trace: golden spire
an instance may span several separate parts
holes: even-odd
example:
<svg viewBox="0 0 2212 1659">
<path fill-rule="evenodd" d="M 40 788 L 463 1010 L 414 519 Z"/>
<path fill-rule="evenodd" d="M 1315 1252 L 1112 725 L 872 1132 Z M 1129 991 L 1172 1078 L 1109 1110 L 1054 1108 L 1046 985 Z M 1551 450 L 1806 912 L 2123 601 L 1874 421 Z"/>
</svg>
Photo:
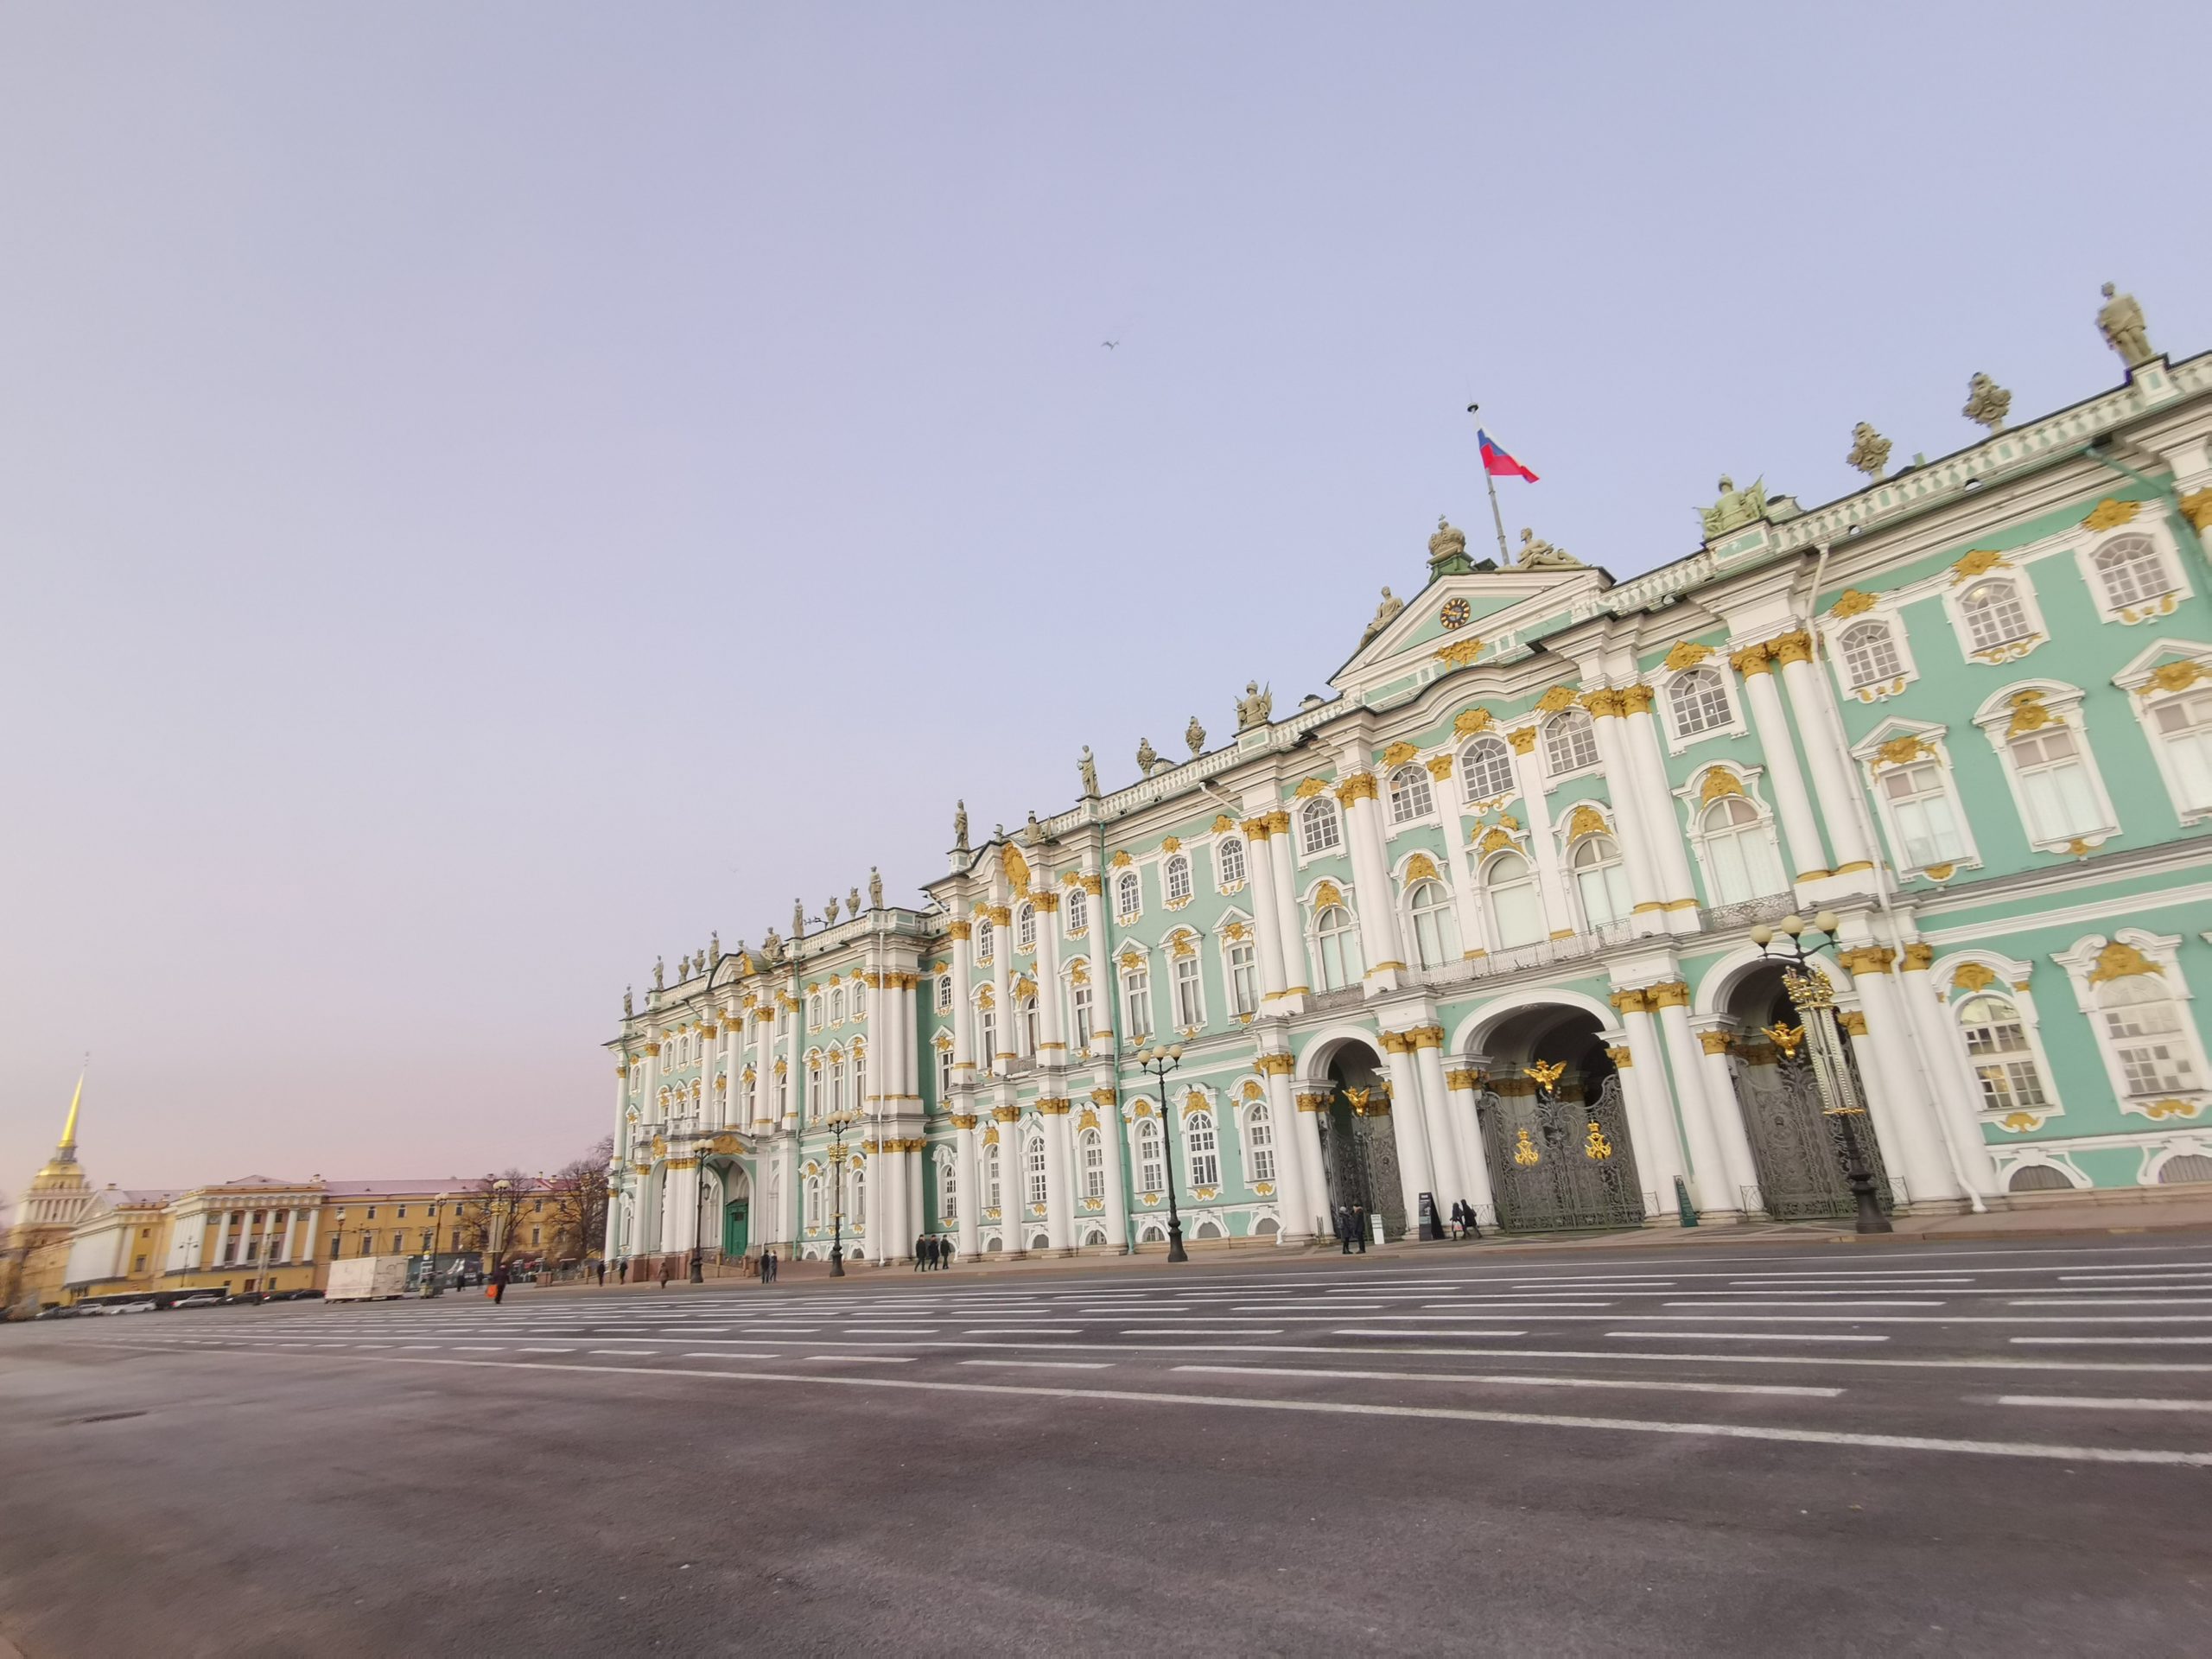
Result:
<svg viewBox="0 0 2212 1659">
<path fill-rule="evenodd" d="M 57 1150 L 66 1152 L 73 1150 L 85 1072 L 81 1071 L 72 1100 Z"/>
</svg>

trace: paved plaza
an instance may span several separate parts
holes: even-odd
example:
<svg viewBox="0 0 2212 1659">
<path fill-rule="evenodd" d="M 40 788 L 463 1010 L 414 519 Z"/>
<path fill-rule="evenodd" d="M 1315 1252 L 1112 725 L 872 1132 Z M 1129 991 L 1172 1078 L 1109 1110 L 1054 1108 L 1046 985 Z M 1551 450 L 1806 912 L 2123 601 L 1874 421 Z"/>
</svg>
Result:
<svg viewBox="0 0 2212 1659">
<path fill-rule="evenodd" d="M 33 1657 L 114 1654 L 890 1652 L 2084 1653 L 2202 1652 L 2212 1585 L 2201 1524 L 2212 1475 L 2212 1238 L 2192 1235 L 2118 1242 L 1719 1247 L 1485 1256 L 1478 1249 L 1144 1265 L 991 1280 L 951 1273 L 624 1294 L 552 1290 L 366 1306 L 308 1304 L 68 1322 L 0 1332 L 0 1478 L 40 1496 L 41 1526 L 0 1529 L 0 1633 Z"/>
</svg>

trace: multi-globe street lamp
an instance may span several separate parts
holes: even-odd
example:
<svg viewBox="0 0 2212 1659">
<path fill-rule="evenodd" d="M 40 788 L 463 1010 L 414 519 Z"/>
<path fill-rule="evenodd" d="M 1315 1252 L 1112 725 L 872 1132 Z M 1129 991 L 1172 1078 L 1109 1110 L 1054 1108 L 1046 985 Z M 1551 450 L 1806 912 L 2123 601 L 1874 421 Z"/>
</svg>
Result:
<svg viewBox="0 0 2212 1659">
<path fill-rule="evenodd" d="M 1794 913 L 1783 918 L 1777 926 L 1783 940 L 1776 941 L 1777 928 L 1760 925 L 1750 935 L 1764 954 L 1784 962 L 1783 985 L 1802 1020 L 1796 1034 L 1777 1024 L 1767 1031 L 1785 1049 L 1796 1046 L 1788 1040 L 1793 1035 L 1803 1042 L 1823 1103 L 1823 1115 L 1839 1119 L 1844 1144 L 1847 1180 L 1853 1196 L 1857 1233 L 1891 1233 L 1893 1224 L 1880 1209 L 1872 1171 L 1859 1135 L 1859 1122 L 1866 1111 L 1851 1071 L 1842 1028 L 1835 1009 L 1834 986 L 1815 959 L 1819 950 L 1834 950 L 1840 919 L 1833 911 L 1821 911 L 1809 922 Z M 1808 931 L 1826 938 L 1808 948 L 1803 938 Z"/>
<path fill-rule="evenodd" d="M 1168 1230 L 1169 1245 L 1166 1259 L 1171 1262 L 1187 1262 L 1176 1197 L 1173 1156 L 1173 1134 L 1169 1115 L 1166 1077 L 1179 1065 L 1183 1048 L 1179 1043 L 1163 1046 L 1156 1045 L 1140 1049 L 1135 1057 L 1138 1065 L 1155 1077 L 1161 1119 L 1162 1147 L 1168 1205 Z"/>
<path fill-rule="evenodd" d="M 834 1132 L 830 1151 L 833 1215 L 833 1243 L 830 1256 L 830 1276 L 845 1276 L 842 1245 L 842 1193 L 846 1152 L 845 1131 L 862 1121 L 860 1113 L 847 1110 L 830 1115 L 823 1122 Z"/>
</svg>

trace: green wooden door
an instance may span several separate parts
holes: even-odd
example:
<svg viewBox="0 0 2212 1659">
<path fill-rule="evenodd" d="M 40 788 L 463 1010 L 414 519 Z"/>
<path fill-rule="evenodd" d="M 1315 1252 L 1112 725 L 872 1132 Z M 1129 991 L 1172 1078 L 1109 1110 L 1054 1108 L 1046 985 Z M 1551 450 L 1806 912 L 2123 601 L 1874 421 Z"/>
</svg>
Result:
<svg viewBox="0 0 2212 1659">
<path fill-rule="evenodd" d="M 738 1200 L 727 1205 L 724 1211 L 722 1249 L 725 1256 L 733 1257 L 745 1255 L 748 1246 L 748 1201 Z"/>
</svg>

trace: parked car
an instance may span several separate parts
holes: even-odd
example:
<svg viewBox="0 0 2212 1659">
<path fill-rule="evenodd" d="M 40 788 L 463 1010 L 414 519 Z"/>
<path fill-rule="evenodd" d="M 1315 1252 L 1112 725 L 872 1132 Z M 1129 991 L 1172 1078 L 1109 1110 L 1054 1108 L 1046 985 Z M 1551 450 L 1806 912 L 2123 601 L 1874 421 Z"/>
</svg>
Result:
<svg viewBox="0 0 2212 1659">
<path fill-rule="evenodd" d="M 88 1310 L 74 1305 L 56 1305 L 41 1309 L 34 1316 L 34 1319 L 41 1320 L 73 1318 Z"/>
<path fill-rule="evenodd" d="M 223 1294 L 214 1290 L 198 1290 L 179 1297 L 170 1305 L 175 1308 L 199 1307 L 216 1306 L 224 1300 Z"/>
<path fill-rule="evenodd" d="M 257 1305 L 267 1300 L 265 1294 L 259 1292 L 239 1292 L 226 1294 L 220 1300 L 223 1306 Z"/>
<path fill-rule="evenodd" d="M 160 1304 L 151 1298 L 148 1297 L 127 1301 L 120 1301 L 110 1304 L 105 1311 L 114 1314 L 128 1314 L 161 1312 Z"/>
</svg>

